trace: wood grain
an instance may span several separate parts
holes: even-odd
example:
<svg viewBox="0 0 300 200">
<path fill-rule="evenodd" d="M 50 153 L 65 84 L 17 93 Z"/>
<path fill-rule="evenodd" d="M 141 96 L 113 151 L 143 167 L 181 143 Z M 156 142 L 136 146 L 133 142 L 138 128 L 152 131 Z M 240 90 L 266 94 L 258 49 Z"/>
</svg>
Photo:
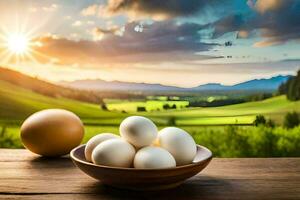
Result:
<svg viewBox="0 0 300 200">
<path fill-rule="evenodd" d="M 252 158 L 230 159 L 213 159 L 207 168 L 201 173 L 185 182 L 182 186 L 172 190 L 156 192 L 134 192 L 106 187 L 99 182 L 87 176 L 74 166 L 68 157 L 56 159 L 48 159 L 39 157 L 25 150 L 16 150 L 0 149 L 0 199 L 34 199 L 38 200 L 49 199 L 80 199 L 84 200 L 101 199 L 188 199 L 263 199 L 300 199 L 300 158 Z"/>
</svg>

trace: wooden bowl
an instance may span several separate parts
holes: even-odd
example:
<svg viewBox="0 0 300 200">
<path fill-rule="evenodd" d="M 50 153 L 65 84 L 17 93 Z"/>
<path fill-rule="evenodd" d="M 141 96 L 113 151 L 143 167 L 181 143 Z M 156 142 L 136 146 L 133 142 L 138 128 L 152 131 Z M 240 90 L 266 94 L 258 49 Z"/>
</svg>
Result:
<svg viewBox="0 0 300 200">
<path fill-rule="evenodd" d="M 173 168 L 163 169 L 143 169 L 127 168 L 113 167 L 100 165 L 96 165 L 87 161 L 84 154 L 85 145 L 82 145 L 75 148 L 70 152 L 70 156 L 76 166 L 88 175 L 96 179 L 100 180 L 103 184 L 111 186 L 118 188 L 134 190 L 160 190 L 172 188 L 178 186 L 182 183 L 187 179 L 195 175 L 205 168 L 209 163 L 212 158 L 212 152 L 208 149 L 202 146 L 197 145 L 197 153 L 194 159 L 193 163 L 186 165 Z"/>
</svg>

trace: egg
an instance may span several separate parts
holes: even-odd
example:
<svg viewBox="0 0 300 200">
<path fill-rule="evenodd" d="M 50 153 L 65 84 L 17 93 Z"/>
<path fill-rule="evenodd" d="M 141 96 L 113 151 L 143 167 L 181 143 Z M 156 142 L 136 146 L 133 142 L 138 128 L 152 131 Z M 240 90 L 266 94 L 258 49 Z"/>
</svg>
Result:
<svg viewBox="0 0 300 200">
<path fill-rule="evenodd" d="M 157 136 L 157 128 L 155 124 L 149 119 L 141 116 L 131 116 L 122 121 L 120 125 L 120 135 L 126 140 L 132 144 L 136 147 L 139 148 L 150 145 L 156 138 Z"/>
<path fill-rule="evenodd" d="M 130 144 L 126 141 L 122 139 L 111 139 L 104 141 L 95 147 L 92 153 L 92 161 L 94 164 L 101 165 L 116 167 L 124 167 L 126 168 L 131 167 L 135 154 L 135 148 Z"/>
<path fill-rule="evenodd" d="M 158 147 L 148 146 L 140 149 L 136 154 L 134 158 L 134 167 L 136 168 L 149 169 L 168 168 L 176 167 L 176 162 L 172 155 L 167 151 L 165 149 Z"/>
<path fill-rule="evenodd" d="M 87 161 L 92 161 L 91 157 L 92 153 L 92 152 L 96 146 L 102 142 L 107 140 L 110 139 L 118 138 L 120 137 L 116 135 L 111 133 L 101 133 L 103 134 L 99 134 L 91 138 L 87 143 L 85 147 L 85 157 Z"/>
<path fill-rule="evenodd" d="M 160 147 L 164 148 L 172 154 L 176 161 L 177 166 L 182 165 L 188 164 L 192 163 L 193 160 L 196 155 L 196 153 L 197 149 L 196 144 L 192 137 L 185 131 L 179 128 L 173 127 L 168 127 L 161 130 L 158 135 L 159 139 L 159 143 Z"/>
<path fill-rule="evenodd" d="M 71 112 L 66 110 L 58 109 L 48 109 L 36 113 L 27 118 L 22 125 L 20 133 L 21 140 L 24 146 L 31 151 L 37 154 L 45 156 L 59 156 L 67 154 L 71 151 L 70 150 L 79 145 L 84 135 L 84 128 L 82 123 L 78 116 Z"/>
</svg>

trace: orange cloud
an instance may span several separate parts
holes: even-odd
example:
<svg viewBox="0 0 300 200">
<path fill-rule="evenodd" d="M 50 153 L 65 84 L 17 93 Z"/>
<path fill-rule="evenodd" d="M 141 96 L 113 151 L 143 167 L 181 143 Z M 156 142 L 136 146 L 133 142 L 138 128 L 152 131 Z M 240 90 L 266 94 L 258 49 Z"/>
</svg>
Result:
<svg viewBox="0 0 300 200">
<path fill-rule="evenodd" d="M 170 62 L 170 57 L 173 61 L 196 60 L 206 59 L 210 56 L 202 56 L 196 53 L 204 51 L 207 51 L 215 46 L 217 44 L 212 44 L 200 42 L 201 36 L 198 32 L 203 27 L 200 25 L 191 23 L 177 24 L 173 21 L 168 21 L 166 22 L 156 22 L 150 25 L 145 25 L 137 31 L 137 27 L 142 26 L 138 23 L 130 23 L 125 26 L 122 36 L 118 33 L 120 29 L 108 29 L 94 28 L 92 32 L 98 40 L 94 41 L 84 40 L 78 40 L 74 41 L 69 39 L 50 36 L 41 37 L 36 40 L 42 44 L 42 45 L 35 47 L 35 50 L 50 57 L 55 57 L 64 64 L 74 63 L 74 62 L 82 64 L 91 63 L 95 64 L 114 63 L 151 63 Z"/>
<path fill-rule="evenodd" d="M 250 15 L 248 14 L 233 14 L 226 17 L 221 18 L 215 22 L 210 25 L 214 29 L 213 36 L 215 39 L 227 33 L 238 31 L 237 38 L 242 38 L 249 37 L 249 33 L 258 34 L 262 37 L 262 41 L 254 44 L 255 47 L 262 47 L 281 44 L 290 41 L 295 41 L 299 40 L 300 36 L 299 28 L 300 22 L 300 11 L 299 13 L 300 1 L 298 0 L 248 0 L 247 2 L 248 6 L 252 8 L 255 12 Z"/>
<path fill-rule="evenodd" d="M 257 0 L 256 4 L 255 5 L 255 9 L 260 12 L 263 13 L 267 12 L 268 11 L 272 11 L 280 9 L 284 4 L 286 0 Z"/>
<path fill-rule="evenodd" d="M 241 30 L 239 32 L 238 30 L 237 37 L 238 38 L 248 38 L 249 36 L 249 31 Z"/>
<path fill-rule="evenodd" d="M 255 47 L 260 48 L 265 47 L 277 45 L 282 44 L 283 42 L 279 40 L 273 39 L 275 40 L 266 40 L 258 42 L 257 42 L 252 46 Z"/>
</svg>

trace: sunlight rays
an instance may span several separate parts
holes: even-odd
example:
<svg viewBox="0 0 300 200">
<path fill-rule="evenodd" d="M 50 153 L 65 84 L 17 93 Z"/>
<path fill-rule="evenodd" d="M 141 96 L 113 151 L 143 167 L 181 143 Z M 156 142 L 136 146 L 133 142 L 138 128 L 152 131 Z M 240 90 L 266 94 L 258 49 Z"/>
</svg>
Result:
<svg viewBox="0 0 300 200">
<path fill-rule="evenodd" d="M 0 65 L 16 64 L 20 64 L 20 62 L 28 61 L 30 62 L 39 63 L 39 58 L 47 62 L 53 58 L 35 50 L 35 48 L 43 45 L 35 40 L 39 37 L 35 34 L 37 31 L 37 25 L 35 28 L 29 29 L 26 28 L 27 24 L 26 19 L 24 23 L 20 23 L 19 19 L 17 19 L 15 27 L 0 25 Z"/>
</svg>

